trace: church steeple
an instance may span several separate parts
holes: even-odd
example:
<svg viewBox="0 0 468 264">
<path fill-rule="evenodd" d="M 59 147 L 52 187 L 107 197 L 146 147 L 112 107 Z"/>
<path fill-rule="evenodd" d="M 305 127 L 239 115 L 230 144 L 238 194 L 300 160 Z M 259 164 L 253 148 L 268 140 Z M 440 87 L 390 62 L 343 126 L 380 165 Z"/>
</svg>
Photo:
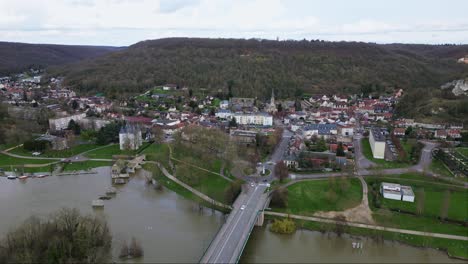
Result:
<svg viewBox="0 0 468 264">
<path fill-rule="evenodd" d="M 275 105 L 274 90 L 273 88 L 272 91 L 271 99 L 270 103 L 271 105 Z"/>
</svg>

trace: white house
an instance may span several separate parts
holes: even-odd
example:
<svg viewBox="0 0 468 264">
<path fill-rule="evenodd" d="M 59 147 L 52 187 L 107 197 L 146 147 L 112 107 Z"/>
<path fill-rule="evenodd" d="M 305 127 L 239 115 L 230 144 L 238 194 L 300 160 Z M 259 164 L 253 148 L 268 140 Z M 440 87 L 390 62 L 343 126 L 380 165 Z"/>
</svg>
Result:
<svg viewBox="0 0 468 264">
<path fill-rule="evenodd" d="M 385 136 L 379 128 L 371 128 L 369 137 L 369 141 L 373 155 L 374 158 L 379 159 L 384 159 L 385 155 L 386 142 L 385 141 Z"/>
<path fill-rule="evenodd" d="M 352 137 L 354 134 L 354 127 L 352 126 L 342 126 L 340 127 L 341 133 L 340 133 L 341 135 L 346 137 L 347 136 Z"/>
<path fill-rule="evenodd" d="M 222 119 L 230 119 L 232 116 L 233 115 L 231 111 L 229 110 L 223 109 L 219 109 L 221 110 L 218 110 L 215 114 L 216 117 Z"/>
</svg>

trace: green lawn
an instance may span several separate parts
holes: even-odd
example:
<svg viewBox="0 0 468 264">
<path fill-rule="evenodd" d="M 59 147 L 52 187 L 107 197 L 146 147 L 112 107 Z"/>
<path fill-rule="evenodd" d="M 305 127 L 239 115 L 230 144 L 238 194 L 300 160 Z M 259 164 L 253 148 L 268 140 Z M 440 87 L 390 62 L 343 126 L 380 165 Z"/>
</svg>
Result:
<svg viewBox="0 0 468 264">
<path fill-rule="evenodd" d="M 375 163 L 376 163 L 379 168 L 401 168 L 410 166 L 411 164 L 405 162 L 391 161 L 387 161 L 383 159 L 377 159 L 373 158 L 372 150 L 368 139 L 364 137 L 361 141 L 363 155 L 369 160 Z"/>
<path fill-rule="evenodd" d="M 153 143 L 142 151 L 141 154 L 145 154 L 146 155 L 146 159 L 152 161 L 157 161 L 161 163 L 166 169 L 169 169 L 169 148 L 167 144 L 159 144 Z"/>
<path fill-rule="evenodd" d="M 440 217 L 440 212 L 445 191 L 450 189 L 450 204 L 448 212 L 448 218 L 460 221 L 468 221 L 468 190 L 461 188 L 452 187 L 439 184 L 435 182 L 425 182 L 413 181 L 410 179 L 386 179 L 369 177 L 365 179 L 370 187 L 374 183 L 378 185 L 383 181 L 411 186 L 416 196 L 414 203 L 380 198 L 383 208 L 394 209 L 398 209 L 413 213 L 416 213 L 416 203 L 418 191 L 423 189 L 425 194 L 424 207 L 423 216 L 435 218 Z M 372 205 L 373 196 L 369 193 L 369 200 Z"/>
<path fill-rule="evenodd" d="M 25 167 L 17 165 L 15 166 L 13 166 L 13 170 L 15 170 L 15 168 L 18 173 L 36 173 L 40 172 L 49 173 L 51 172 L 51 166 L 53 165 L 46 165 L 39 167 Z M 11 166 L 0 166 L 0 168 L 4 170 L 5 171 L 11 171 Z"/>
<path fill-rule="evenodd" d="M 453 175 L 449 170 L 444 164 L 441 160 L 435 159 L 433 159 L 430 166 L 430 170 L 433 172 L 444 176 L 453 177 Z"/>
<path fill-rule="evenodd" d="M 54 160 L 48 160 L 32 159 L 28 159 L 12 157 L 4 154 L 0 153 L 0 166 L 3 167 L 11 165 L 15 165 L 34 164 L 45 164 L 54 162 Z"/>
<path fill-rule="evenodd" d="M 365 177 L 369 187 L 369 203 L 373 212 L 373 216 L 377 223 L 386 226 L 415 230 L 468 236 L 468 228 L 453 222 L 442 222 L 438 220 L 442 206 L 444 194 L 446 190 L 450 190 L 450 201 L 448 211 L 448 218 L 457 221 L 465 222 L 468 221 L 468 190 L 458 186 L 449 186 L 439 182 L 435 179 L 414 174 L 406 174 L 399 177 L 395 176 L 387 177 Z M 411 186 L 416 195 L 414 203 L 388 199 L 384 199 L 380 194 L 378 189 L 382 181 L 401 184 Z M 424 189 L 424 207 L 423 211 L 420 215 L 416 215 L 418 194 L 420 189 Z M 376 199 L 380 201 L 380 209 L 376 207 L 378 203 Z"/>
<path fill-rule="evenodd" d="M 194 167 L 190 167 L 191 172 L 192 176 L 198 178 L 199 180 L 197 184 L 193 184 L 187 183 L 192 187 L 214 199 L 220 202 L 224 202 L 225 200 L 224 192 L 230 184 L 230 182 L 224 178 L 218 175 L 213 174 L 200 169 Z M 176 168 L 178 168 L 179 162 L 175 161 Z M 199 165 L 198 163 L 193 165 Z"/>
<path fill-rule="evenodd" d="M 118 144 L 114 144 L 95 150 L 89 152 L 84 155 L 88 157 L 88 158 L 99 159 L 112 159 L 112 156 L 117 155 L 127 155 L 131 156 L 137 154 L 139 150 L 140 150 L 148 146 L 149 143 L 144 143 L 140 149 L 135 151 L 131 150 L 120 150 L 120 145 Z"/>
<path fill-rule="evenodd" d="M 225 208 L 219 208 L 203 200 L 194 194 L 177 183 L 166 177 L 164 175 L 158 167 L 154 164 L 147 163 L 143 165 L 144 169 L 153 172 L 153 178 L 160 184 L 161 184 L 170 190 L 173 191 L 187 199 L 190 199 L 203 205 L 209 207 L 216 209 L 223 212 L 227 212 Z"/>
<path fill-rule="evenodd" d="M 74 156 L 84 152 L 87 151 L 100 147 L 99 145 L 91 144 L 79 144 L 81 145 L 74 146 L 68 149 L 62 150 L 48 150 L 40 155 L 40 157 L 65 158 L 66 158 Z M 21 147 L 17 147 L 9 152 L 11 153 L 24 156 L 32 156 L 32 152 Z"/>
<path fill-rule="evenodd" d="M 112 162 L 100 161 L 84 161 L 82 162 L 73 162 L 65 165 L 64 167 L 64 171 L 72 171 L 89 170 L 93 168 L 100 167 L 108 166 L 112 166 Z"/>
<path fill-rule="evenodd" d="M 386 210 L 374 210 L 373 213 L 373 217 L 376 222 L 381 225 L 385 226 L 405 229 L 431 232 L 435 233 L 450 234 L 464 236 L 468 236 L 468 228 L 461 225 L 446 222 L 442 222 L 432 217 L 421 216 L 417 216 L 405 214 L 394 212 L 390 212 Z"/>
<path fill-rule="evenodd" d="M 287 187 L 288 191 L 288 208 L 275 208 L 276 211 L 282 211 L 294 214 L 309 215 L 318 211 L 341 211 L 359 205 L 362 199 L 362 189 L 360 181 L 357 179 L 354 178 L 350 179 L 319 180 L 303 181 L 295 183 Z M 342 191 L 340 181 L 347 181 L 349 185 L 347 189 Z"/>
<path fill-rule="evenodd" d="M 468 158 L 468 147 L 458 147 L 460 148 L 456 148 L 456 149 L 459 153 L 463 155 L 467 158 Z"/>
</svg>

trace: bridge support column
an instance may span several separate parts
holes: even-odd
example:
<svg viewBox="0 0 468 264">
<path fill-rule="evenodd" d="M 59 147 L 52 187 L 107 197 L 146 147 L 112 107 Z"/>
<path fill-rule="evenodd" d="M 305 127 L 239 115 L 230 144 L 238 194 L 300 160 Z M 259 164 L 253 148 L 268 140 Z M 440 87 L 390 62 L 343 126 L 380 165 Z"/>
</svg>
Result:
<svg viewBox="0 0 468 264">
<path fill-rule="evenodd" d="M 265 212 L 261 211 L 258 216 L 257 219 L 257 221 L 255 225 L 258 226 L 263 226 L 264 220 L 264 213 Z"/>
</svg>

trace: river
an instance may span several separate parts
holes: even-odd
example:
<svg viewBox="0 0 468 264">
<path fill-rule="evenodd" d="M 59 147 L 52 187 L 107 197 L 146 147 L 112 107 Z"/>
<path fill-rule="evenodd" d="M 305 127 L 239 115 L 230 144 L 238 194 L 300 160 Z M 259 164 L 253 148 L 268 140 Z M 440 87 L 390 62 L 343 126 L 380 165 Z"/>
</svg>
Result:
<svg viewBox="0 0 468 264">
<path fill-rule="evenodd" d="M 224 217 L 221 213 L 205 208 L 200 209 L 197 203 L 188 200 L 168 190 L 155 190 L 153 186 L 146 185 L 144 178 L 140 175 L 133 177 L 127 184 L 118 187 L 117 193 L 113 199 L 105 201 L 105 208 L 96 210 L 91 208 L 91 201 L 104 194 L 106 189 L 111 186 L 109 168 L 98 168 L 96 174 L 87 174 L 63 176 L 52 176 L 40 179 L 12 180 L 0 177 L 0 236 L 2 236 L 32 214 L 44 216 L 63 207 L 76 207 L 83 213 L 95 213 L 106 217 L 113 236 L 113 255 L 117 256 L 122 240 L 130 240 L 133 235 L 143 244 L 144 256 L 137 262 L 197 262 L 224 221 Z M 429 262 L 458 262 L 440 251 L 417 248 L 397 243 L 387 242 L 377 244 L 362 238 L 363 248 L 359 250 L 352 248 L 352 243 L 360 239 L 347 236 L 337 238 L 310 231 L 300 231 L 288 236 L 273 234 L 265 227 L 255 229 L 246 247 L 241 261 L 261 263 L 270 262 Z M 115 261 L 120 261 L 114 256 Z"/>
<path fill-rule="evenodd" d="M 111 186 L 109 168 L 104 168 L 93 169 L 100 171 L 96 174 L 88 174 L 61 176 L 52 176 L 40 179 L 36 178 L 24 180 L 9 180 L 0 176 L 0 235 L 2 235 L 32 214 L 44 216 L 63 207 L 70 207 L 77 208 L 83 213 L 95 213 L 105 215 L 113 237 L 113 255 L 117 256 L 123 240 L 130 240 L 133 235 L 143 244 L 144 256 L 139 262 L 197 262 L 200 258 L 224 220 L 224 216 L 218 212 L 204 207 L 201 212 L 198 204 L 184 198 L 169 190 L 158 191 L 147 185 L 141 175 L 133 177 L 128 183 L 117 188 L 117 193 L 113 199 L 104 201 L 105 205 L 104 209 L 92 209 L 91 201 L 105 194 L 106 189 Z"/>
</svg>

